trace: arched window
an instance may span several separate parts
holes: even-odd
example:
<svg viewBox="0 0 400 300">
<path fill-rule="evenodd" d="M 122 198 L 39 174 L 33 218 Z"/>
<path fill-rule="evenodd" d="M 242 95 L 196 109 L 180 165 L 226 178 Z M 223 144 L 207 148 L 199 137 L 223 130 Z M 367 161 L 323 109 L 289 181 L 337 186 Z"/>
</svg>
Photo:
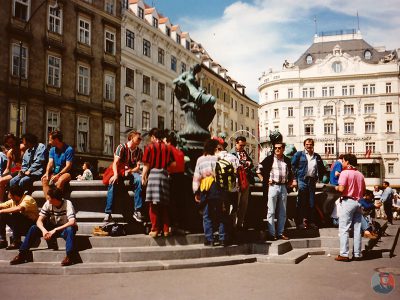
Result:
<svg viewBox="0 0 400 300">
<path fill-rule="evenodd" d="M 372 54 L 370 50 L 366 50 L 364 53 L 364 57 L 366 60 L 370 60 L 372 58 Z"/>
<path fill-rule="evenodd" d="M 306 63 L 308 64 L 312 64 L 313 60 L 313 58 L 310 54 L 306 56 Z"/>
</svg>

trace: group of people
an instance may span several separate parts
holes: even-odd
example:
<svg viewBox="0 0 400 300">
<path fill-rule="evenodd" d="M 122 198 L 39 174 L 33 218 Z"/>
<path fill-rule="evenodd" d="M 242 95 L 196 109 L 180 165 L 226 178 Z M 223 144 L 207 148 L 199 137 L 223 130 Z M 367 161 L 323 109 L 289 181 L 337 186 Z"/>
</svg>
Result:
<svg viewBox="0 0 400 300">
<path fill-rule="evenodd" d="M 32 255 L 29 250 L 38 238 L 42 237 L 52 245 L 53 239 L 60 236 L 66 240 L 66 256 L 60 263 L 64 266 L 72 264 L 75 251 L 74 239 L 77 229 L 75 211 L 71 201 L 63 199 L 63 188 L 71 179 L 70 173 L 74 156 L 74 152 L 72 147 L 63 142 L 63 136 L 60 131 L 56 130 L 49 134 L 49 151 L 44 144 L 40 143 L 35 135 L 27 133 L 22 136 L 22 143 L 12 134 L 6 135 L 0 163 L 1 172 L 0 185 L 0 247 L 8 250 L 19 249 L 19 254 L 9 264 L 17 264 L 32 261 Z M 39 211 L 36 201 L 29 195 L 33 182 L 41 179 L 46 202 Z M 6 224 L 12 231 L 9 245 L 6 239 Z M 21 241 L 21 236 L 25 236 L 24 242 Z M 10 199 L 6 198 L 7 193 Z"/>
</svg>

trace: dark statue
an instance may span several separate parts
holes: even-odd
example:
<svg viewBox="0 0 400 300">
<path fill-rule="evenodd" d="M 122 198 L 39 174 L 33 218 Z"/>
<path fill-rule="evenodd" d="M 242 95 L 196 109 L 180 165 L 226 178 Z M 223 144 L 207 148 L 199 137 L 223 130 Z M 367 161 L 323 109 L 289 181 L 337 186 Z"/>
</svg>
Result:
<svg viewBox="0 0 400 300">
<path fill-rule="evenodd" d="M 210 137 L 210 132 L 208 131 L 208 127 L 212 121 L 216 113 L 214 106 L 216 100 L 214 96 L 208 94 L 200 87 L 196 78 L 196 74 L 200 72 L 201 68 L 201 64 L 197 64 L 192 68 L 194 69 L 183 73 L 177 78 L 173 82 L 175 85 L 174 93 L 179 101 L 181 108 L 185 113 L 185 128 L 179 132 L 179 135 L 187 140 L 201 141 L 201 142 Z"/>
</svg>

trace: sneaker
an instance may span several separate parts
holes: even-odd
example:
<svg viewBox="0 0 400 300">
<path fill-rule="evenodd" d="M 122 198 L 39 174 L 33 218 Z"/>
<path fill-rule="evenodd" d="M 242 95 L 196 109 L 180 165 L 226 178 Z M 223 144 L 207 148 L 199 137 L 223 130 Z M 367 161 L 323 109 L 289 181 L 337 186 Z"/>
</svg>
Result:
<svg viewBox="0 0 400 300">
<path fill-rule="evenodd" d="M 158 231 L 152 231 L 154 230 L 150 231 L 149 236 L 153 238 L 157 237 L 158 235 Z"/>
<path fill-rule="evenodd" d="M 350 262 L 350 261 L 349 257 L 346 257 L 339 255 L 336 257 L 335 258 L 336 261 L 346 262 Z"/>
<path fill-rule="evenodd" d="M 108 222 L 106 223 L 111 222 L 113 221 L 113 219 L 111 214 L 106 214 L 104 220 L 103 218 L 103 222 Z"/>
<path fill-rule="evenodd" d="M 143 216 L 141 212 L 142 211 L 136 210 L 135 210 L 133 214 L 133 217 L 136 221 L 141 223 L 142 221 L 143 223 Z"/>
<path fill-rule="evenodd" d="M 8 245 L 8 244 L 7 240 L 0 240 L 0 249 L 6 248 Z"/>
</svg>

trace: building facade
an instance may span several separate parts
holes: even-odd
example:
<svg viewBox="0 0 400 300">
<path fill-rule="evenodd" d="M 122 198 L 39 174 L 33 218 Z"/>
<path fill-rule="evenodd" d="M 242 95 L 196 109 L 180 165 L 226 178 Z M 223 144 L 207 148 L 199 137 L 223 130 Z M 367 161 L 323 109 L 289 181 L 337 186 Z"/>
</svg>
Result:
<svg viewBox="0 0 400 300">
<path fill-rule="evenodd" d="M 120 1 L 112 0 L 93 1 L 63 0 L 54 1 L 28 0 L 7 0 L 0 11 L 1 65 L 0 70 L 0 108 L 3 113 L 4 122 L 0 122 L 0 135 L 10 132 L 16 133 L 18 92 L 20 89 L 21 116 L 21 134 L 29 132 L 38 136 L 40 141 L 47 142 L 49 132 L 58 128 L 63 132 L 65 142 L 74 147 L 76 154 L 76 164 L 88 160 L 95 165 L 104 166 L 112 159 L 114 145 L 119 142 L 119 113 L 120 52 L 120 10 Z M 19 44 L 22 40 L 22 71 L 19 75 L 20 48 Z M 21 74 L 21 90 L 19 86 L 19 78 Z"/>
<path fill-rule="evenodd" d="M 365 41 L 358 30 L 337 32 L 323 33 L 314 37 L 314 42 L 296 62 L 292 63 L 285 61 L 281 70 L 277 71 L 269 70 L 263 73 L 259 80 L 259 122 L 261 139 L 267 140 L 269 132 L 277 129 L 282 133 L 286 142 L 294 145 L 298 149 L 303 149 L 303 140 L 308 137 L 315 139 L 315 150 L 330 164 L 338 155 L 344 153 L 352 153 L 357 156 L 360 170 L 366 178 L 367 185 L 381 184 L 384 179 L 396 186 L 400 186 L 400 153 L 399 62 L 399 50 L 388 51 L 383 47 L 373 47 Z"/>
</svg>

